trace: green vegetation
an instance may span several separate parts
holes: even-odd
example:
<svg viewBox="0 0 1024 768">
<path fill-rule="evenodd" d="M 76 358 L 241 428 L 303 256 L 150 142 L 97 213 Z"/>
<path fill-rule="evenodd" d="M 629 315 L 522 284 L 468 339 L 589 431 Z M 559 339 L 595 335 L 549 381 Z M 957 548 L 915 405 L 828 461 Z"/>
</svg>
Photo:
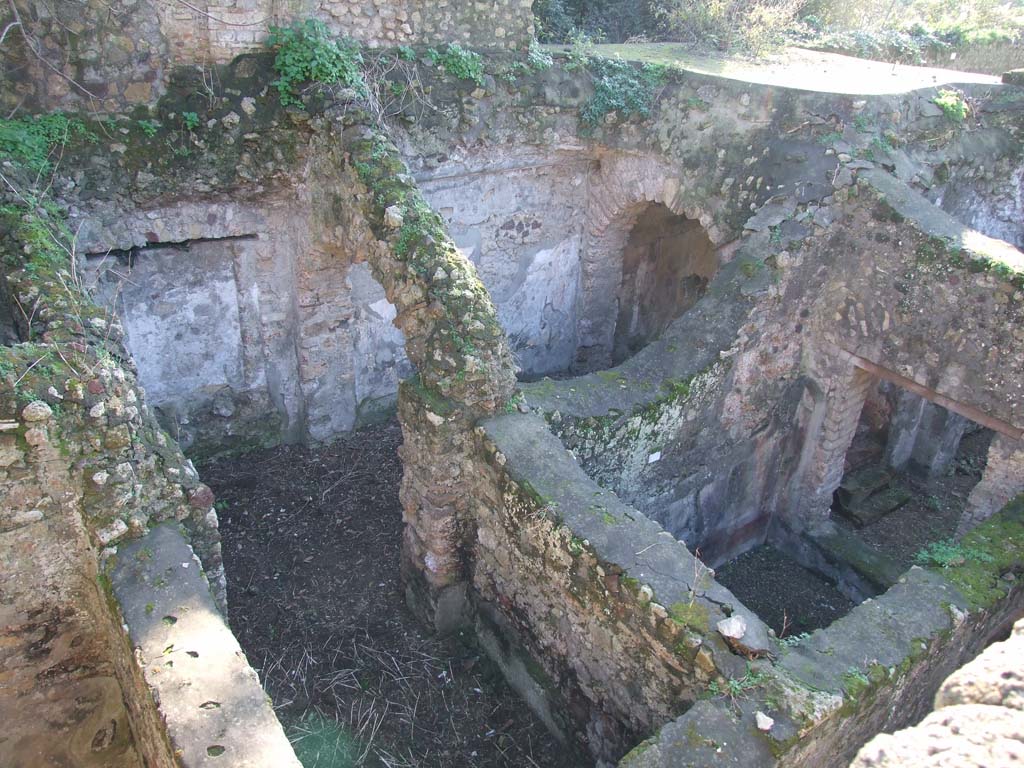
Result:
<svg viewBox="0 0 1024 768">
<path fill-rule="evenodd" d="M 1004 575 L 1019 573 L 1024 569 L 1024 494 L 1010 503 L 1001 511 L 964 536 L 960 543 L 940 542 L 922 550 L 928 566 L 936 569 L 963 594 L 973 608 L 986 608 L 1004 597 L 1012 582 L 1004 579 Z"/>
<path fill-rule="evenodd" d="M 708 687 L 708 692 L 711 696 L 727 698 L 735 705 L 738 699 L 746 698 L 747 692 L 767 682 L 768 676 L 763 672 L 755 672 L 748 662 L 745 674 L 738 678 L 726 678 L 723 684 L 716 680 L 712 681 Z"/>
<path fill-rule="evenodd" d="M 200 119 L 197 113 L 193 111 L 187 111 L 182 113 L 182 124 L 187 131 L 193 131 L 199 126 Z"/>
<path fill-rule="evenodd" d="M 962 93 L 958 91 L 949 89 L 941 89 L 936 97 L 932 100 L 936 105 L 940 107 L 947 119 L 955 123 L 962 123 L 967 117 L 969 113 L 969 108 Z"/>
<path fill-rule="evenodd" d="M 871 681 L 867 674 L 854 668 L 849 668 L 842 676 L 843 684 L 846 694 L 852 698 L 856 698 L 867 689 L 871 686 Z"/>
<path fill-rule="evenodd" d="M 890 0 L 808 0 L 801 12 L 802 31 L 816 33 L 820 41 L 829 47 L 869 57 L 915 64 L 949 58 L 949 53 L 959 47 L 992 45 L 1018 41 L 1024 26 L 1024 10 L 1019 3 L 1009 3 L 999 0 L 908 0 L 899 3 L 898 12 Z"/>
<path fill-rule="evenodd" d="M 780 645 L 790 648 L 800 645 L 803 642 L 810 638 L 810 632 L 804 632 L 796 635 L 780 638 L 779 641 Z"/>
<path fill-rule="evenodd" d="M 982 563 L 993 563 L 993 558 L 982 550 L 965 547 L 949 538 L 929 544 L 916 553 L 914 559 L 916 563 L 944 568 L 962 565 L 972 559 Z"/>
<path fill-rule="evenodd" d="M 595 57 L 587 57 L 586 66 L 594 78 L 594 96 L 580 111 L 581 119 L 586 126 L 594 127 L 602 123 L 607 116 L 614 113 L 624 120 L 634 117 L 646 118 L 650 115 L 657 89 L 664 84 L 667 69 L 662 65 L 647 63 L 638 66 L 617 58 Z"/>
<path fill-rule="evenodd" d="M 146 136 L 151 138 L 155 136 L 159 128 L 159 124 L 157 121 L 149 119 L 136 120 L 136 123 Z"/>
<path fill-rule="evenodd" d="M 427 57 L 437 66 L 443 68 L 446 73 L 458 79 L 469 80 L 481 87 L 485 85 L 483 61 L 480 55 L 455 43 L 449 43 L 443 51 L 432 48 L 428 50 Z"/>
<path fill-rule="evenodd" d="M 699 632 L 707 632 L 709 628 L 709 613 L 706 607 L 695 602 L 686 603 L 678 602 L 670 606 L 668 610 L 669 616 L 677 625 Z"/>
<path fill-rule="evenodd" d="M 273 84 L 278 89 L 282 105 L 303 107 L 298 86 L 305 82 L 340 86 L 352 89 L 360 96 L 367 95 L 367 87 L 361 71 L 363 59 L 357 43 L 344 39 L 338 41 L 332 38 L 323 22 L 310 19 L 290 27 L 271 27 L 268 44 L 277 51 L 273 66 L 279 77 Z"/>
<path fill-rule="evenodd" d="M 50 199 L 29 194 L 24 196 L 22 204 L 11 204 L 0 207 L 0 220 L 22 246 L 18 255 L 9 251 L 5 257 L 8 266 L 12 268 L 24 267 L 30 274 L 38 275 L 44 272 L 53 271 L 66 267 L 69 262 L 73 237 L 65 222 L 63 210 Z"/>
<path fill-rule="evenodd" d="M 44 173 L 50 170 L 52 166 L 51 156 L 56 149 L 61 147 L 74 137 L 95 141 L 96 137 L 79 118 L 71 118 L 59 112 L 50 114 L 10 119 L 0 120 L 0 160 L 7 160 L 36 174 Z"/>
<path fill-rule="evenodd" d="M 534 0 L 537 35 L 545 43 L 566 43 L 582 33 L 597 41 L 616 43 L 678 42 L 691 49 L 757 55 L 786 43 L 892 62 L 949 66 L 954 52 L 961 55 L 954 63 L 967 69 L 997 74 L 1020 64 L 1019 46 L 1024 36 L 1024 5 L 1004 0 L 902 0 L 898 5 L 889 0 L 654 0 Z"/>
<path fill-rule="evenodd" d="M 655 14 L 663 26 L 674 39 L 690 41 L 697 45 L 722 51 L 739 51 L 757 55 L 784 44 L 788 30 L 802 4 L 799 0 L 716 0 L 712 3 L 705 0 L 657 0 Z"/>
<path fill-rule="evenodd" d="M 536 40 L 531 40 L 527 52 L 527 65 L 532 71 L 537 72 L 545 71 L 551 68 L 553 64 L 553 57 L 538 44 Z"/>
</svg>

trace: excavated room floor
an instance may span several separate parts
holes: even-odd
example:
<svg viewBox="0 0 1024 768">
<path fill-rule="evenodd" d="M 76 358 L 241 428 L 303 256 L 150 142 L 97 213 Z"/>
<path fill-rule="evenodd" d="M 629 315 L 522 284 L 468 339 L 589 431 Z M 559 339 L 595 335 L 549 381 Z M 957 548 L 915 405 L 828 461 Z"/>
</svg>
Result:
<svg viewBox="0 0 1024 768">
<path fill-rule="evenodd" d="M 868 545 L 886 555 L 904 568 L 908 568 L 915 563 L 915 555 L 924 547 L 933 542 L 953 537 L 971 490 L 980 480 L 986 462 L 988 447 L 993 435 L 989 430 L 978 430 L 965 436 L 951 465 L 944 474 L 929 483 L 905 475 L 899 480 L 912 495 L 908 503 L 871 524 L 859 529 L 840 515 L 833 516 L 837 523 L 851 529 Z"/>
<path fill-rule="evenodd" d="M 444 768 L 504 766 L 520 768 L 574 768 L 586 764 L 553 738 L 467 637 L 445 642 L 425 632 L 406 608 L 399 573 L 401 510 L 397 495 L 402 469 L 397 453 L 402 431 L 391 421 L 316 448 L 282 447 L 209 463 L 199 470 L 217 495 L 225 563 L 229 577 L 230 623 L 251 663 L 257 669 L 305 768 L 346 768 L 350 766 Z"/>
</svg>

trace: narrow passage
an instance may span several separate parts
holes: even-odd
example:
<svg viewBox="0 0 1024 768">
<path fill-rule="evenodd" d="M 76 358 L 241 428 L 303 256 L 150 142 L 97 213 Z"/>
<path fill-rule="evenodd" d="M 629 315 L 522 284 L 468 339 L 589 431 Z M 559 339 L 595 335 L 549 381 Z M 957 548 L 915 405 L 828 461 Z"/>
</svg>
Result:
<svg viewBox="0 0 1024 768">
<path fill-rule="evenodd" d="M 402 432 L 396 422 L 361 430 L 329 444 L 312 448 L 285 446 L 209 463 L 200 472 L 216 494 L 229 584 L 230 624 L 271 698 L 304 766 L 320 768 L 378 767 L 389 768 L 479 768 L 503 766 L 519 768 L 575 768 L 581 764 L 536 719 L 468 636 L 444 642 L 424 631 L 406 608 L 399 573 L 401 514 L 398 492 L 402 469 L 397 454 Z"/>
</svg>

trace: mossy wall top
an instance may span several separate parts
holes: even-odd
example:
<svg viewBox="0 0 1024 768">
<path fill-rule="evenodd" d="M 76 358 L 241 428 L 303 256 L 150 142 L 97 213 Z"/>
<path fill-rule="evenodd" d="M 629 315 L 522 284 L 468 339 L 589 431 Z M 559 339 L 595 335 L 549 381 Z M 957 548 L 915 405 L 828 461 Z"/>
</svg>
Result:
<svg viewBox="0 0 1024 768">
<path fill-rule="evenodd" d="M 263 47 L 270 27 L 308 18 L 320 19 L 335 34 L 357 40 L 373 47 L 454 42 L 482 49 L 524 48 L 533 35 L 532 0 L 493 0 L 469 3 L 420 0 L 197 0 L 187 3 L 170 0 L 16 0 L 23 27 L 47 65 L 26 49 L 24 37 L 14 33 L 0 52 L 0 65 L 4 74 L 3 103 L 12 107 L 26 97 L 25 104 L 40 109 L 69 108 L 84 102 L 103 111 L 113 111 L 130 104 L 147 103 L 162 93 L 165 76 L 173 64 L 186 64 L 207 67 Z"/>
</svg>

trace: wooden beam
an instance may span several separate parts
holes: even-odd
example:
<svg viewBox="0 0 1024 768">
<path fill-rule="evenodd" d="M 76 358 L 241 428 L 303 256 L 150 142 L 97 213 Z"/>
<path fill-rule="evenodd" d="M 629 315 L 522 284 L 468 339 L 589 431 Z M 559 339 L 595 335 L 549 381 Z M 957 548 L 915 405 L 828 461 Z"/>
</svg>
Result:
<svg viewBox="0 0 1024 768">
<path fill-rule="evenodd" d="M 1012 439 L 1021 440 L 1024 435 L 1024 430 L 997 418 L 991 416 L 972 406 L 961 403 L 900 374 L 880 366 L 866 359 L 840 349 L 843 356 L 850 360 L 855 366 L 876 377 L 890 382 L 950 411 Z"/>
</svg>

